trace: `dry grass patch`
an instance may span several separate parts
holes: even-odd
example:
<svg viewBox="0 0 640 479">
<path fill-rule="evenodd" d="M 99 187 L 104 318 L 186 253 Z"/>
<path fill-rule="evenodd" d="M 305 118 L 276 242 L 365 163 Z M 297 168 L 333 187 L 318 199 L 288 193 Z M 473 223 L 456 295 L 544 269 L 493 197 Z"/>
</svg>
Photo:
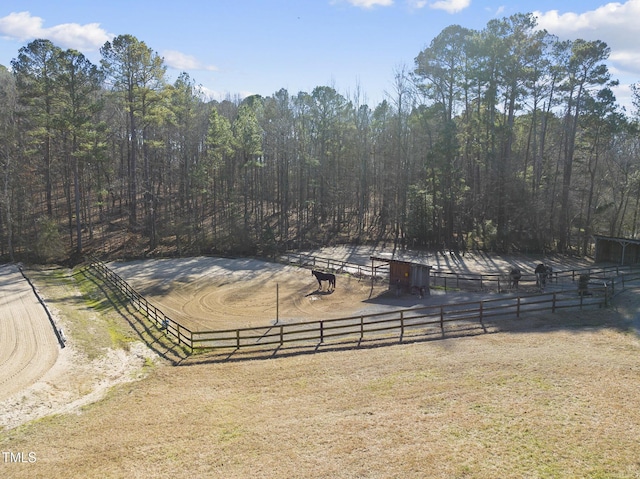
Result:
<svg viewBox="0 0 640 479">
<path fill-rule="evenodd" d="M 34 451 L 38 458 L 35 464 L 0 464 L 3 477 L 195 477 L 254 478 L 293 477 L 317 478 L 530 477 L 640 477 L 640 361 L 638 336 L 625 330 L 628 324 L 623 311 L 593 311 L 543 317 L 518 323 L 520 328 L 494 334 L 429 342 L 270 359 L 157 368 L 143 381 L 116 387 L 102 402 L 86 407 L 80 415 L 57 416 L 0 434 L 1 451 Z M 591 324 L 588 328 L 579 327 L 579 320 Z M 631 311 L 638 303 L 624 305 Z"/>
</svg>

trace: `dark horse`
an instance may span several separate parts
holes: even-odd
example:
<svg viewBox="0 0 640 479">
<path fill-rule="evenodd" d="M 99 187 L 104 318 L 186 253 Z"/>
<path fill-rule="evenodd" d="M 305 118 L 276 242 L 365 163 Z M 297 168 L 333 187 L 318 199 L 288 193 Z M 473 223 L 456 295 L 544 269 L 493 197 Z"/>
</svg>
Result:
<svg viewBox="0 0 640 479">
<path fill-rule="evenodd" d="M 334 274 L 321 272 L 320 271 L 312 270 L 312 275 L 316 277 L 317 281 L 318 281 L 319 287 L 318 289 L 321 290 L 322 286 L 321 281 L 328 281 L 329 283 L 329 287 L 333 287 L 334 291 L 335 290 L 336 278 Z"/>
<path fill-rule="evenodd" d="M 547 280 L 551 280 L 553 276 L 553 272 L 552 267 L 541 264 L 536 265 L 538 266 L 535 268 L 536 282 L 537 285 L 543 292 L 546 285 Z"/>
<path fill-rule="evenodd" d="M 520 269 L 516 268 L 512 268 L 510 271 L 509 275 L 510 279 L 510 287 L 517 289 L 518 289 L 519 282 L 522 276 L 521 271 Z"/>
</svg>

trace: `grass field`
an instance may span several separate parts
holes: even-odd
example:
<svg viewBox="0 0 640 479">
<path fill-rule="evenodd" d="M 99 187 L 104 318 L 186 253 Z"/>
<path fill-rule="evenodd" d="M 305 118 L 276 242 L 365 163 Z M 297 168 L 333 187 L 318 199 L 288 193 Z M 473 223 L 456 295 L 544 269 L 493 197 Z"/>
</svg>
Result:
<svg viewBox="0 0 640 479">
<path fill-rule="evenodd" d="M 289 478 L 448 478 L 545 477 L 640 478 L 640 342 L 631 325 L 640 305 L 636 292 L 627 292 L 617 297 L 613 309 L 544 315 L 499 324 L 501 332 L 476 336 L 264 359 L 208 363 L 205 355 L 176 367 L 164 362 L 146 365 L 140 380 L 113 386 L 103 399 L 70 413 L 51 416 L 0 432 L 0 476 L 11 478 L 55 477 L 112 478 L 152 477 Z M 88 314 L 96 324 L 112 325 L 93 328 L 95 335 L 109 334 L 117 321 L 118 339 L 105 340 L 105 347 L 126 347 L 138 335 L 126 320 L 127 308 L 73 302 L 71 320 L 80 326 Z M 95 303 L 97 285 L 79 275 L 67 288 L 78 288 Z M 57 280 L 43 272 L 37 280 L 44 293 Z M 85 337 L 79 343 L 95 357 L 99 351 Z"/>
</svg>

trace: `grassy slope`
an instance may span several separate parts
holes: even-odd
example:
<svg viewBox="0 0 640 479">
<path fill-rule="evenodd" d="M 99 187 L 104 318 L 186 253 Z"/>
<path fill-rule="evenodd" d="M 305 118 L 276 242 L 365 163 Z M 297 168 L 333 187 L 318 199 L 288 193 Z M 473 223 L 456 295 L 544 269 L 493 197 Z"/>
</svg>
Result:
<svg viewBox="0 0 640 479">
<path fill-rule="evenodd" d="M 54 416 L 0 434 L 0 451 L 35 452 L 38 461 L 32 464 L 0 464 L 1 477 L 226 477 L 384 478 L 393 477 L 640 477 L 640 413 L 640 346 L 636 335 L 628 331 L 629 317 L 637 308 L 637 299 L 626 293 L 618 299 L 618 311 L 567 312 L 504 325 L 505 332 L 472 337 L 272 359 L 154 368 L 145 380 L 116 387 L 104 400 L 84 408 L 80 415 Z"/>
</svg>

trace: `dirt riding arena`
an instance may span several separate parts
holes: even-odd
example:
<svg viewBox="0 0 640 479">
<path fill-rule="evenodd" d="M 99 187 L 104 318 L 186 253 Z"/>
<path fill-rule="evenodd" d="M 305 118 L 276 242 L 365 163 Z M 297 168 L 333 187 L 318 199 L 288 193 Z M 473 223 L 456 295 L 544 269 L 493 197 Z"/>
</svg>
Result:
<svg viewBox="0 0 640 479">
<path fill-rule="evenodd" d="M 136 261 L 124 263 L 110 263 L 109 267 L 167 315 L 186 327 L 198 330 L 219 330 L 270 325 L 278 318 L 282 322 L 324 319 L 355 314 L 367 308 L 366 301 L 386 291 L 386 286 L 379 282 L 372 285 L 371 280 L 345 275 L 338 275 L 335 291 L 324 281 L 320 290 L 316 280 L 308 269 L 250 259 L 232 260 L 219 258 L 202 257 L 190 259 L 169 259 Z"/>
<path fill-rule="evenodd" d="M 190 329 L 203 331 L 255 327 L 273 324 L 278 316 L 280 323 L 329 319 L 432 304 L 436 300 L 432 297 L 419 298 L 408 294 L 396 299 L 385 280 L 371 281 L 371 277 L 348 274 L 337 274 L 336 290 L 330 290 L 327 282 L 323 282 L 321 290 L 309 269 L 252 259 L 200 258 L 143 260 L 122 263 L 114 262 L 107 265 L 168 316 Z M 523 272 L 532 272 L 539 259 L 523 256 L 504 257 L 482 254 L 469 254 L 464 257 L 440 254 L 415 254 L 393 255 L 392 251 L 362 247 L 335 247 L 309 253 L 318 257 L 368 266 L 370 256 L 386 255 L 405 260 L 415 260 L 433 265 L 434 269 L 464 273 L 495 273 L 506 274 L 512 266 L 521 268 Z M 555 269 L 582 268 L 590 265 L 588 261 L 563 258 L 545 258 L 544 261 Z M 470 300 L 471 295 L 460 295 L 460 301 Z M 480 299 L 485 293 L 473 294 L 473 299 Z M 455 296 L 449 295 L 449 300 L 455 300 Z"/>
<path fill-rule="evenodd" d="M 31 287 L 14 264 L 0 267 L 0 401 L 30 386 L 43 377 L 56 361 L 60 348 L 49 319 Z"/>
</svg>

